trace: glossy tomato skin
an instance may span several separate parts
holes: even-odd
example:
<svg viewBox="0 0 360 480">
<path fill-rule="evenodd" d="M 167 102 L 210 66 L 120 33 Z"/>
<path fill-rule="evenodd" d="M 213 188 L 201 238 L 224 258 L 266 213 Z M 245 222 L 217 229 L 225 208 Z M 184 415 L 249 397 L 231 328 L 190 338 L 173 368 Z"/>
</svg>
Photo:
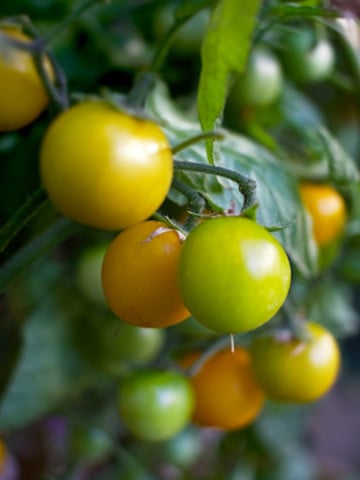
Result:
<svg viewBox="0 0 360 480">
<path fill-rule="evenodd" d="M 33 60 L 30 54 L 15 47 L 2 43 L 0 46 L 0 132 L 5 132 L 17 130 L 33 122 L 43 111 L 49 103 L 49 99 L 40 77 L 37 71 Z M 10 28 L 0 27 L 0 33 L 14 39 L 26 42 L 31 42 L 30 38 L 19 30 L 15 28 Z M 52 69 L 49 60 L 45 59 L 44 65 L 50 76 L 52 75 Z"/>
<path fill-rule="evenodd" d="M 288 293 L 291 277 L 291 271 L 288 258 L 282 246 L 264 227 L 244 217 L 218 217 L 204 222 L 193 229 L 185 240 L 180 257 L 180 286 L 185 305 L 196 319 L 208 328 L 224 333 L 239 333 L 255 329 L 272 318 L 282 305 Z"/>
<path fill-rule="evenodd" d="M 333 188 L 332 186 L 308 182 L 303 182 L 300 186 L 300 192 L 303 203 L 311 218 L 314 238 L 318 245 L 322 246 L 328 244 L 339 237 L 343 232 L 346 223 L 347 215 L 347 210 L 345 202 L 343 198 L 338 191 Z"/>
<path fill-rule="evenodd" d="M 155 212 L 165 198 L 172 180 L 173 168 L 171 149 L 162 130 L 152 121 L 136 118 L 120 111 L 103 101 L 85 101 L 70 108 L 55 119 L 46 133 L 41 147 L 40 158 L 40 168 L 42 180 L 48 195 L 60 212 L 80 223 L 105 230 L 118 230 L 145 220 Z"/>
<path fill-rule="evenodd" d="M 338 345 L 333 335 L 322 326 L 313 322 L 308 322 L 307 329 L 309 336 L 309 340 L 301 340 L 282 335 L 276 336 L 260 336 L 255 338 L 251 346 L 252 363 L 257 380 L 268 396 L 277 401 L 304 403 L 315 401 L 327 393 L 337 379 L 340 365 L 340 353 Z"/>
<path fill-rule="evenodd" d="M 179 433 L 190 421 L 194 405 L 194 396 L 192 386 L 185 376 L 178 372 L 166 371 L 145 370 L 134 372 L 124 379 L 120 386 L 118 403 L 121 417 L 127 428 L 138 438 L 149 441 L 158 441 L 170 438 Z"/>
<path fill-rule="evenodd" d="M 102 271 L 102 283 L 106 299 L 111 310 L 124 321 L 131 324 L 144 327 L 164 327 L 176 324 L 186 319 L 190 315 L 183 302 L 180 292 L 178 278 L 179 259 L 182 246 L 182 240 L 176 231 L 167 227 L 164 223 L 155 221 L 146 221 L 130 227 L 119 234 L 110 245 L 105 256 Z"/>
<path fill-rule="evenodd" d="M 201 426 L 218 428 L 226 430 L 232 430 L 242 428 L 254 421 L 261 411 L 263 406 L 265 397 L 255 378 L 251 364 L 251 358 L 246 348 L 237 347 L 233 353 L 229 348 L 219 350 L 206 360 L 190 377 L 195 393 L 195 408 L 193 416 L 193 422 Z M 182 366 L 189 367 L 198 359 L 199 354 L 195 352 L 184 357 L 180 362 Z"/>
</svg>

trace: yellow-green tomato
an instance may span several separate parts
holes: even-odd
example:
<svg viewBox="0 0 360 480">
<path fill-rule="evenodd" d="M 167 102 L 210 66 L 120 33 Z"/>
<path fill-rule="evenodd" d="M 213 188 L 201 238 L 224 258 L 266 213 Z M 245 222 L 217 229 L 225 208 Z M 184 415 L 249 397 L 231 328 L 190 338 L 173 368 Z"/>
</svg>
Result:
<svg viewBox="0 0 360 480">
<path fill-rule="evenodd" d="M 23 127 L 31 123 L 39 116 L 49 103 L 49 99 L 32 57 L 29 53 L 7 43 L 6 39 L 12 39 L 30 43 L 31 39 L 19 30 L 15 28 L 1 27 L 0 30 L 0 132 L 14 131 Z M 45 58 L 44 65 L 51 79 L 53 73 L 49 60 Z"/>
<path fill-rule="evenodd" d="M 319 324 L 310 321 L 306 326 L 309 338 L 302 340 L 294 338 L 290 335 L 272 335 L 255 337 L 251 346 L 251 351 L 253 370 L 259 384 L 268 396 L 275 400 L 299 403 L 304 403 L 314 401 L 326 394 L 336 381 L 339 372 L 340 360 L 340 351 L 336 340 L 330 332 Z"/>
<path fill-rule="evenodd" d="M 142 370 L 144 371 L 135 371 L 123 380 L 120 386 L 118 402 L 121 418 L 127 428 L 138 438 L 148 441 L 158 441 L 171 438 L 178 434 L 190 421 L 194 407 L 194 395 L 192 387 L 188 379 L 180 373 L 173 371 Z"/>
<path fill-rule="evenodd" d="M 102 282 L 105 295 L 109 306 L 114 313 L 124 321 L 131 324 L 144 327 L 164 327 L 176 324 L 188 318 L 190 315 L 183 302 L 180 292 L 178 277 L 179 259 L 182 246 L 182 241 L 178 232 L 167 227 L 164 223 L 156 221 L 146 221 L 125 229 L 112 241 L 105 255 L 102 271 Z"/>
<path fill-rule="evenodd" d="M 208 328 L 224 333 L 239 333 L 255 329 L 272 318 L 280 308 L 287 297 L 291 278 L 291 271 L 289 261 L 284 249 L 277 239 L 262 226 L 244 217 L 219 217 L 205 221 L 194 228 L 184 242 L 180 258 L 180 286 L 185 305 L 196 319 Z"/>
<path fill-rule="evenodd" d="M 102 101 L 85 101 L 70 108 L 58 116 L 50 126 L 44 137 L 40 154 L 40 167 L 43 184 L 51 200 L 60 212 L 80 223 L 94 227 L 110 230 L 122 229 L 146 219 L 154 213 L 166 197 L 172 180 L 173 168 L 171 149 L 164 133 L 156 123 L 129 115 Z"/>
</svg>

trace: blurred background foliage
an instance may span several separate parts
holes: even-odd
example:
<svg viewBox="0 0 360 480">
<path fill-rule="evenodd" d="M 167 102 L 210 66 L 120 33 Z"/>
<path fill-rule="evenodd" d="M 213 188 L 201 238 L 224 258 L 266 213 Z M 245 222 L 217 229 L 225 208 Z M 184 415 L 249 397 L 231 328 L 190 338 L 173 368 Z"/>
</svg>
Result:
<svg viewBox="0 0 360 480">
<path fill-rule="evenodd" d="M 359 431 L 360 413 L 359 351 L 360 217 L 359 184 L 355 181 L 360 160 L 359 139 L 360 61 L 357 22 L 345 4 L 337 3 L 337 15 L 344 15 L 349 22 L 344 27 L 325 15 L 324 4 L 315 0 L 293 2 L 270 0 L 263 2 L 257 37 L 282 62 L 284 83 L 277 99 L 265 108 L 234 108 L 235 100 L 227 103 L 222 126 L 240 136 L 224 146 L 225 167 L 237 163 L 245 174 L 247 166 L 237 156 L 239 151 L 253 158 L 263 200 L 258 215 L 268 225 L 279 222 L 278 212 L 301 214 L 295 178 L 331 179 L 344 195 L 351 215 L 342 243 L 315 257 L 302 229 L 278 233 L 294 254 L 296 272 L 291 294 L 295 306 L 313 320 L 326 325 L 339 340 L 343 356 L 342 373 L 334 389 L 316 404 L 307 406 L 285 405 L 269 402 L 257 420 L 249 427 L 230 433 L 190 426 L 167 443 L 150 445 L 135 439 L 124 429 L 116 409 L 116 382 L 134 363 L 117 357 L 118 350 L 113 345 L 114 320 L 99 298 L 90 298 L 97 285 L 85 286 L 77 271 L 83 254 L 90 246 L 106 245 L 113 235 L 80 227 L 47 254 L 25 270 L 0 297 L 0 340 L 2 364 L 0 372 L 0 428 L 6 447 L 0 479 L 165 480 L 191 479 L 224 480 L 354 480 L 360 477 Z M 96 2 L 70 22 L 51 42 L 51 50 L 65 73 L 72 100 L 109 90 L 126 95 L 140 72 L 147 68 L 172 21 L 176 8 L 189 6 L 189 2 L 144 0 Z M 201 11 L 180 29 L 159 74 L 162 83 L 147 102 L 148 111 L 163 122 L 173 144 L 198 131 L 196 98 L 201 68 L 200 48 L 210 9 Z M 41 138 L 54 112 L 50 109 L 31 125 L 16 132 L 0 134 L 0 224 L 4 224 L 39 186 L 38 151 Z M 291 32 L 304 25 L 325 34 L 335 50 L 335 68 L 325 80 L 306 83 L 296 81 L 284 67 Z M 0 17 L 29 16 L 43 36 L 50 35 L 74 10 L 73 0 L 1 0 Z M 164 362 L 180 347 L 189 349 L 214 343 L 217 337 L 191 320 L 162 331 L 158 346 L 145 362 Z M 13 252 L 51 225 L 58 215 L 45 200 L 35 222 L 22 230 L 0 257 L 5 265 Z M 228 201 L 226 188 L 189 177 L 198 189 L 205 192 L 211 205 L 221 209 Z M 182 197 L 172 192 L 163 212 L 176 216 L 184 213 Z M 182 155 L 204 162 L 203 148 L 195 146 Z M 320 260 L 324 262 L 316 274 L 307 274 Z M 246 345 L 248 336 L 235 339 Z M 273 322 L 283 322 L 283 312 Z"/>
</svg>

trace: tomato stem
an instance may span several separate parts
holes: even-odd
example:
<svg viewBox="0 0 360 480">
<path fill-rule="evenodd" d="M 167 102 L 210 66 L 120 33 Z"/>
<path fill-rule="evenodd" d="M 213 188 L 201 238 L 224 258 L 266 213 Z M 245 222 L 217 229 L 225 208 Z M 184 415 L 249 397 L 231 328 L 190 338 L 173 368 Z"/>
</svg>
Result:
<svg viewBox="0 0 360 480">
<path fill-rule="evenodd" d="M 207 132 L 203 132 L 188 139 L 172 147 L 172 151 L 173 155 L 174 155 L 190 146 L 200 142 L 200 141 L 209 139 L 220 140 L 224 139 L 224 135 L 219 132 L 213 131 L 209 131 Z"/>
<path fill-rule="evenodd" d="M 218 166 L 194 162 L 189 162 L 174 160 L 174 166 L 175 170 L 184 170 L 200 172 L 224 177 L 234 181 L 238 185 L 240 193 L 243 195 L 244 199 L 242 210 L 243 212 L 250 209 L 255 206 L 257 202 L 256 195 L 256 182 L 253 180 L 248 178 L 233 170 Z"/>
</svg>

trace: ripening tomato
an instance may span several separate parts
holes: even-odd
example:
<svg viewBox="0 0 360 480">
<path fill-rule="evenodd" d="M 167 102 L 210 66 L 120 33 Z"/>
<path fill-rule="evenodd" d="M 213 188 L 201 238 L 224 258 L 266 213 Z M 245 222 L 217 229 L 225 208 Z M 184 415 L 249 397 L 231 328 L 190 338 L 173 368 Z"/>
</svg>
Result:
<svg viewBox="0 0 360 480">
<path fill-rule="evenodd" d="M 32 56 L 26 51 L 6 43 L 6 37 L 29 43 L 31 39 L 15 27 L 5 27 L 1 26 L 0 32 L 0 132 L 14 131 L 23 127 L 34 121 L 43 111 L 49 103 L 49 99 L 41 79 L 38 73 Z M 50 78 L 53 78 L 53 71 L 49 59 L 45 57 L 44 62 L 44 66 Z"/>
<path fill-rule="evenodd" d="M 311 218 L 314 238 L 318 245 L 322 246 L 328 244 L 339 237 L 342 233 L 346 224 L 347 214 L 346 205 L 344 199 L 339 192 L 329 185 L 307 182 L 303 182 L 300 186 L 300 192 L 303 203 Z"/>
<path fill-rule="evenodd" d="M 258 382 L 268 396 L 275 400 L 299 403 L 304 403 L 314 401 L 326 394 L 336 381 L 339 372 L 340 360 L 340 351 L 336 340 L 330 332 L 319 324 L 312 322 L 307 322 L 306 327 L 310 339 L 301 340 L 282 333 L 278 335 L 263 335 L 255 337 L 250 348 L 254 372 Z"/>
<path fill-rule="evenodd" d="M 184 304 L 180 293 L 178 281 L 178 267 L 182 241 L 178 232 L 157 221 L 145 221 L 137 224 L 124 230 L 112 241 L 105 255 L 102 272 L 102 280 L 103 288 L 108 304 L 112 311 L 124 321 L 131 324 L 144 327 L 163 327 L 176 324 L 186 319 L 190 315 Z"/>
<path fill-rule="evenodd" d="M 103 101 L 93 101 L 80 102 L 58 116 L 50 126 L 44 137 L 40 154 L 40 168 L 43 184 L 50 198 L 59 211 L 82 224 L 109 230 L 118 230 L 140 222 L 152 215 L 164 200 L 171 184 L 173 172 L 172 154 L 167 138 L 158 125 L 151 121 L 134 117 L 118 110 L 113 106 Z"/>
<path fill-rule="evenodd" d="M 278 240 L 262 226 L 244 217 L 220 217 L 207 220 L 194 228 L 184 242 L 180 257 L 180 288 L 185 304 L 196 320 L 209 328 L 222 333 L 239 333 L 255 329 L 272 318 L 280 308 L 285 300 L 290 286 L 291 272 L 288 257 Z"/>
<path fill-rule="evenodd" d="M 118 401 L 121 418 L 129 431 L 139 438 L 148 441 L 159 441 L 174 437 L 187 425 L 190 420 L 194 406 L 194 396 L 191 384 L 185 376 L 178 372 L 170 371 L 141 370 L 132 372 L 128 377 L 123 379 L 120 385 Z"/>
<path fill-rule="evenodd" d="M 201 366 L 190 378 L 195 394 L 195 408 L 192 421 L 201 426 L 208 427 L 215 427 L 227 430 L 239 429 L 251 423 L 259 414 L 264 404 L 264 393 L 257 383 L 252 370 L 250 355 L 245 348 L 237 347 L 233 353 L 229 347 L 218 351 L 205 361 Z M 198 358 L 200 353 L 194 352 L 184 356 L 179 363 L 184 367 L 190 367 Z"/>
</svg>

